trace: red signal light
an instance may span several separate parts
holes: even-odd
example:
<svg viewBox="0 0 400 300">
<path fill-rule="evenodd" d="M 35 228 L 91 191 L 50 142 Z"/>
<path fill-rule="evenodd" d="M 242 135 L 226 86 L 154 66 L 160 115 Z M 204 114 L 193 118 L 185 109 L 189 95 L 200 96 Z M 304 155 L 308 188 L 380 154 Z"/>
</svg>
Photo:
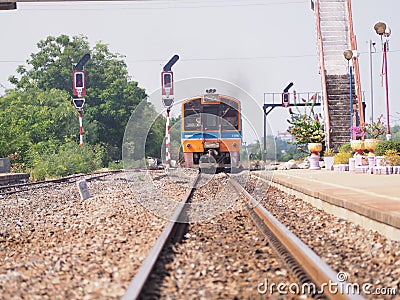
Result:
<svg viewBox="0 0 400 300">
<path fill-rule="evenodd" d="M 161 83 L 163 102 L 164 106 L 168 107 L 172 106 L 174 97 L 174 89 L 173 85 L 174 85 L 173 81 L 174 81 L 173 77 L 173 73 L 172 71 L 168 71 L 168 72 L 165 71 L 161 73 Z M 164 99 L 170 99 L 167 104 Z"/>
<path fill-rule="evenodd" d="M 83 70 L 75 70 L 74 69 L 72 78 L 73 84 L 73 93 L 75 96 L 79 96 L 87 94 L 86 93 L 86 86 L 85 71 Z"/>
<path fill-rule="evenodd" d="M 290 103 L 289 99 L 290 95 L 289 97 L 289 92 L 283 92 L 282 95 L 282 106 L 285 107 L 289 107 Z"/>
<path fill-rule="evenodd" d="M 76 87 L 83 87 L 83 81 L 82 74 L 78 73 L 76 75 Z"/>
<path fill-rule="evenodd" d="M 173 82 L 172 75 L 173 77 L 172 72 L 163 72 L 163 78 L 162 82 L 163 88 L 172 88 L 172 80 Z"/>
<path fill-rule="evenodd" d="M 75 87 L 78 88 L 84 88 L 84 73 L 82 72 L 76 72 L 75 75 Z"/>
</svg>

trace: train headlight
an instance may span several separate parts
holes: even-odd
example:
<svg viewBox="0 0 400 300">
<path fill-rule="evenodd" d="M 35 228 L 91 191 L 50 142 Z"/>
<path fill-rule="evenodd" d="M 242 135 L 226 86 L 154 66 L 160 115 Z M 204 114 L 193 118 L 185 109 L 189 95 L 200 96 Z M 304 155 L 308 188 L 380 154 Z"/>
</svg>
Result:
<svg viewBox="0 0 400 300">
<path fill-rule="evenodd" d="M 188 143 L 186 146 L 187 148 L 191 148 L 191 144 Z"/>
<path fill-rule="evenodd" d="M 233 142 L 233 147 L 236 148 L 238 147 L 236 146 L 238 146 L 236 142 L 234 144 Z"/>
</svg>

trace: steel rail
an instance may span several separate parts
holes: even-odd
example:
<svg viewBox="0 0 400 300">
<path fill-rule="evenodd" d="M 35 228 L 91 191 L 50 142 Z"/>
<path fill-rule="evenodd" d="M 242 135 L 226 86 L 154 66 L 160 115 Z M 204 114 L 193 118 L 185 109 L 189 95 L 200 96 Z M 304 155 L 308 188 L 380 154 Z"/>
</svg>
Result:
<svg viewBox="0 0 400 300">
<path fill-rule="evenodd" d="M 155 244 L 142 264 L 138 271 L 134 277 L 131 281 L 124 295 L 121 299 L 124 300 L 129 300 L 138 299 L 145 286 L 150 275 L 162 251 L 168 242 L 179 229 L 178 227 L 186 224 L 179 222 L 181 215 L 186 212 L 184 210 L 185 205 L 191 197 L 194 189 L 201 175 L 200 172 L 193 182 L 191 187 L 187 191 L 181 202 L 179 204 L 174 214 L 165 227 L 163 231 L 159 236 Z"/>
<path fill-rule="evenodd" d="M 253 211 L 261 218 L 270 231 L 286 249 L 314 282 L 318 288 L 318 289 L 323 288 L 323 295 L 330 299 L 341 299 L 352 300 L 365 299 L 361 296 L 352 294 L 348 291 L 353 291 L 353 285 L 337 279 L 337 272 L 331 268 L 312 250 L 280 222 L 253 197 L 237 182 L 233 178 L 229 176 L 230 182 L 238 192 L 244 195 L 248 199 L 252 206 Z M 336 286 L 337 288 L 336 292 L 331 290 L 332 285 Z"/>
<path fill-rule="evenodd" d="M 92 174 L 75 174 L 60 178 L 41 181 L 38 181 L 18 184 L 8 185 L 4 185 L 0 186 L 0 194 L 5 195 L 26 191 L 30 189 L 34 189 L 43 188 L 48 186 L 52 184 L 56 184 L 66 182 L 76 182 L 80 178 L 86 176 L 92 176 L 84 179 L 88 181 L 107 176 L 116 173 L 122 172 L 122 170 L 111 170 L 111 171 L 91 173 Z M 3 190 L 9 190 L 14 188 L 14 191 L 9 191 L 1 192 Z M 23 188 L 20 190 L 15 190 L 19 188 Z"/>
</svg>

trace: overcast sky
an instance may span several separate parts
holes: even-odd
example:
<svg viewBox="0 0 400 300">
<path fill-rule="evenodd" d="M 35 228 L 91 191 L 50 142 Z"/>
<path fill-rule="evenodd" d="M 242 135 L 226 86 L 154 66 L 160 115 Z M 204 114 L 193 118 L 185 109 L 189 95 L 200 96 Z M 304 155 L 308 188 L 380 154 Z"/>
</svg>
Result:
<svg viewBox="0 0 400 300">
<path fill-rule="evenodd" d="M 17 66 L 24 63 L 31 53 L 37 52 L 36 43 L 50 35 L 55 36 L 62 34 L 87 36 L 92 46 L 99 41 L 108 44 L 111 51 L 125 55 L 130 75 L 150 95 L 159 88 L 161 67 L 176 53 L 181 58 L 173 68 L 175 81 L 197 82 L 190 78 L 215 78 L 217 87 L 221 81 L 242 89 L 251 95 L 255 100 L 246 99 L 243 104 L 245 118 L 250 119 L 258 134 L 262 134 L 263 113 L 257 105 L 261 107 L 265 93 L 280 93 L 289 82 L 294 82 L 294 89 L 298 92 L 312 92 L 322 90 L 318 70 L 315 25 L 315 19 L 308 0 L 196 0 L 166 1 L 119 2 L 18 3 L 17 11 L 0 11 L 0 94 L 4 94 L 4 87 L 11 87 L 6 79 L 14 73 Z M 354 27 L 360 53 L 362 89 L 365 93 L 367 106 L 370 102 L 369 64 L 367 40 L 371 39 L 377 41 L 373 64 L 375 115 L 385 112 L 385 92 L 381 84 L 382 57 L 380 39 L 372 28 L 377 21 L 384 21 L 391 27 L 390 52 L 388 56 L 391 121 L 393 123 L 400 118 L 400 87 L 398 83 L 400 70 L 400 19 L 398 15 L 400 5 L 398 0 L 352 0 Z M 279 108 L 273 111 L 269 117 L 273 134 L 287 129 L 287 110 Z M 205 82 L 212 85 L 213 81 L 200 80 L 193 92 L 201 91 L 214 86 L 200 86 Z M 253 140 L 255 134 L 248 132 L 248 141 Z M 188 89 L 177 97 L 187 97 Z"/>
</svg>

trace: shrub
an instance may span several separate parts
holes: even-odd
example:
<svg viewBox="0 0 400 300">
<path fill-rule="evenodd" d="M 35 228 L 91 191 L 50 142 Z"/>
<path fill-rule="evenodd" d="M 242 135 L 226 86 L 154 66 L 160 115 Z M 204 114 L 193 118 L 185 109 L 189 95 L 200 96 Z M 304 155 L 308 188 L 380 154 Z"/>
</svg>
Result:
<svg viewBox="0 0 400 300">
<path fill-rule="evenodd" d="M 108 169 L 113 170 L 119 170 L 123 169 L 123 165 L 122 162 L 118 161 L 113 161 L 115 162 L 109 162 L 108 167 Z"/>
<path fill-rule="evenodd" d="M 351 147 L 351 144 L 349 143 L 348 143 L 341 145 L 339 148 L 339 153 L 344 153 L 351 152 L 353 151 Z"/>
<path fill-rule="evenodd" d="M 334 164 L 348 164 L 350 158 L 352 158 L 352 152 L 340 152 L 334 155 Z"/>
<path fill-rule="evenodd" d="M 375 154 L 379 156 L 383 156 L 387 150 L 398 150 L 396 151 L 400 152 L 400 141 L 393 140 L 389 140 L 387 141 L 380 141 L 377 145 L 374 151 Z"/>
<path fill-rule="evenodd" d="M 384 160 L 385 163 L 391 166 L 396 166 L 400 164 L 400 156 L 398 151 L 394 149 L 390 149 L 385 151 Z"/>
<path fill-rule="evenodd" d="M 89 145 L 81 148 L 76 142 L 67 142 L 61 145 L 58 149 L 52 149 L 48 151 L 41 145 L 35 148 L 36 151 L 32 151 L 30 154 L 32 158 L 31 176 L 33 180 L 43 180 L 49 178 L 54 178 L 61 177 L 73 174 L 91 172 L 101 167 L 101 159 L 103 151 L 102 147 L 91 146 Z"/>
</svg>

